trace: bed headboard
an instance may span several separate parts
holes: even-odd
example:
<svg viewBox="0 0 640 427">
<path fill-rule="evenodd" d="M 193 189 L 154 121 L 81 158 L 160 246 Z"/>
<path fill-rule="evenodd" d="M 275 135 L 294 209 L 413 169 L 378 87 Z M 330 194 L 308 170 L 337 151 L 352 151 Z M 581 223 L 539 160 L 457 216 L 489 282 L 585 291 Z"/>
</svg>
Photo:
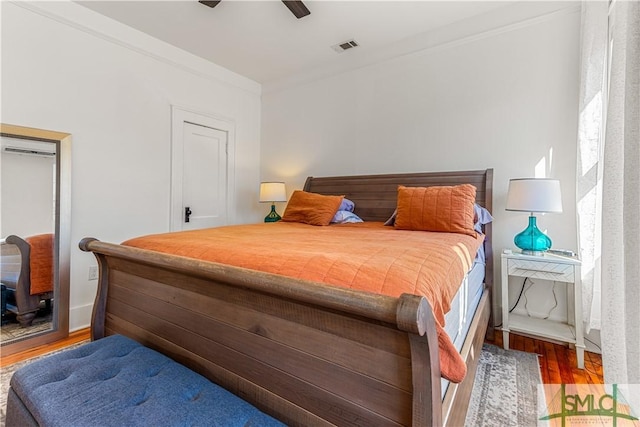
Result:
<svg viewBox="0 0 640 427">
<path fill-rule="evenodd" d="M 410 187 L 447 186 L 469 183 L 476 187 L 476 202 L 490 211 L 492 210 L 492 191 L 493 169 L 482 170 L 447 172 L 412 173 L 348 176 L 326 177 L 308 177 L 305 183 L 304 190 L 310 192 L 329 195 L 343 195 L 354 202 L 356 206 L 355 213 L 366 221 L 386 221 L 396 208 L 397 200 L 397 188 L 399 184 Z"/>
</svg>

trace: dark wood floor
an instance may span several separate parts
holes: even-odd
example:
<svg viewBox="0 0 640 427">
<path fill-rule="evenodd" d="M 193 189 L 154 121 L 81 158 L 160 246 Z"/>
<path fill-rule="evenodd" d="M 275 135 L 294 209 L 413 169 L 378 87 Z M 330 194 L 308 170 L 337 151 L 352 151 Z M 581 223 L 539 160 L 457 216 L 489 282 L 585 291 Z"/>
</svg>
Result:
<svg viewBox="0 0 640 427">
<path fill-rule="evenodd" d="M 540 355 L 539 359 L 543 384 L 603 384 L 602 361 L 600 354 L 585 352 L 585 370 L 576 368 L 576 356 L 575 351 L 565 346 L 523 336 L 510 334 L 510 348 L 533 353 Z M 1 358 L 0 367 L 53 351 L 81 341 L 89 339 L 89 328 L 71 334 L 67 339 Z M 496 330 L 494 340 L 488 342 L 502 347 L 502 332 Z"/>
<path fill-rule="evenodd" d="M 538 354 L 543 384 L 604 384 L 601 354 L 585 352 L 585 369 L 578 369 L 575 350 L 571 349 L 567 346 L 514 334 L 510 334 L 510 349 L 518 350 Z M 494 339 L 491 343 L 502 347 L 502 332 L 496 329 Z"/>
</svg>

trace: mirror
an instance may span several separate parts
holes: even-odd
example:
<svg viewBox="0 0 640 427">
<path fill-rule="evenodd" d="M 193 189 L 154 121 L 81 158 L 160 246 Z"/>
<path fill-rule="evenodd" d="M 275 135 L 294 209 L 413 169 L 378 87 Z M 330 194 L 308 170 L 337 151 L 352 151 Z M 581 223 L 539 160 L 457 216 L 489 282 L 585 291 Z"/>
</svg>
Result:
<svg viewBox="0 0 640 427">
<path fill-rule="evenodd" d="M 5 124 L 1 124 L 0 165 L 1 202 L 0 225 L 0 271 L 2 287 L 2 355 L 8 355 L 67 337 L 69 328 L 70 190 L 70 134 Z"/>
</svg>

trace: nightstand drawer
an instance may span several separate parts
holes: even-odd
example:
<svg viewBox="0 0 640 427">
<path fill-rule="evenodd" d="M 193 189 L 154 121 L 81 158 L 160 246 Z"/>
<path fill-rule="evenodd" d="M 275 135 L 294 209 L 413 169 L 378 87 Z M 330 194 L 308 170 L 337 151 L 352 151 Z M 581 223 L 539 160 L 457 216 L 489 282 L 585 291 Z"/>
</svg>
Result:
<svg viewBox="0 0 640 427">
<path fill-rule="evenodd" d="M 574 266 L 570 264 L 565 264 L 554 262 L 509 259 L 508 264 L 508 274 L 512 276 L 528 277 L 554 281 L 568 282 L 572 283 L 575 281 Z"/>
</svg>

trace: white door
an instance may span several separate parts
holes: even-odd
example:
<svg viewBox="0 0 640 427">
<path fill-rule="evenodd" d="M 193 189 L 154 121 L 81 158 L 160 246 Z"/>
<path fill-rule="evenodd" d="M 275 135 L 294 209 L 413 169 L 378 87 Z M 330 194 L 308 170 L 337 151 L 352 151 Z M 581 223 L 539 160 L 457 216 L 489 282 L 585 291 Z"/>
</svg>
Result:
<svg viewBox="0 0 640 427">
<path fill-rule="evenodd" d="M 228 132 L 208 126 L 202 123 L 194 123 L 197 118 L 174 114 L 172 146 L 172 158 L 171 231 L 177 231 L 221 226 L 227 224 L 228 184 Z"/>
</svg>

